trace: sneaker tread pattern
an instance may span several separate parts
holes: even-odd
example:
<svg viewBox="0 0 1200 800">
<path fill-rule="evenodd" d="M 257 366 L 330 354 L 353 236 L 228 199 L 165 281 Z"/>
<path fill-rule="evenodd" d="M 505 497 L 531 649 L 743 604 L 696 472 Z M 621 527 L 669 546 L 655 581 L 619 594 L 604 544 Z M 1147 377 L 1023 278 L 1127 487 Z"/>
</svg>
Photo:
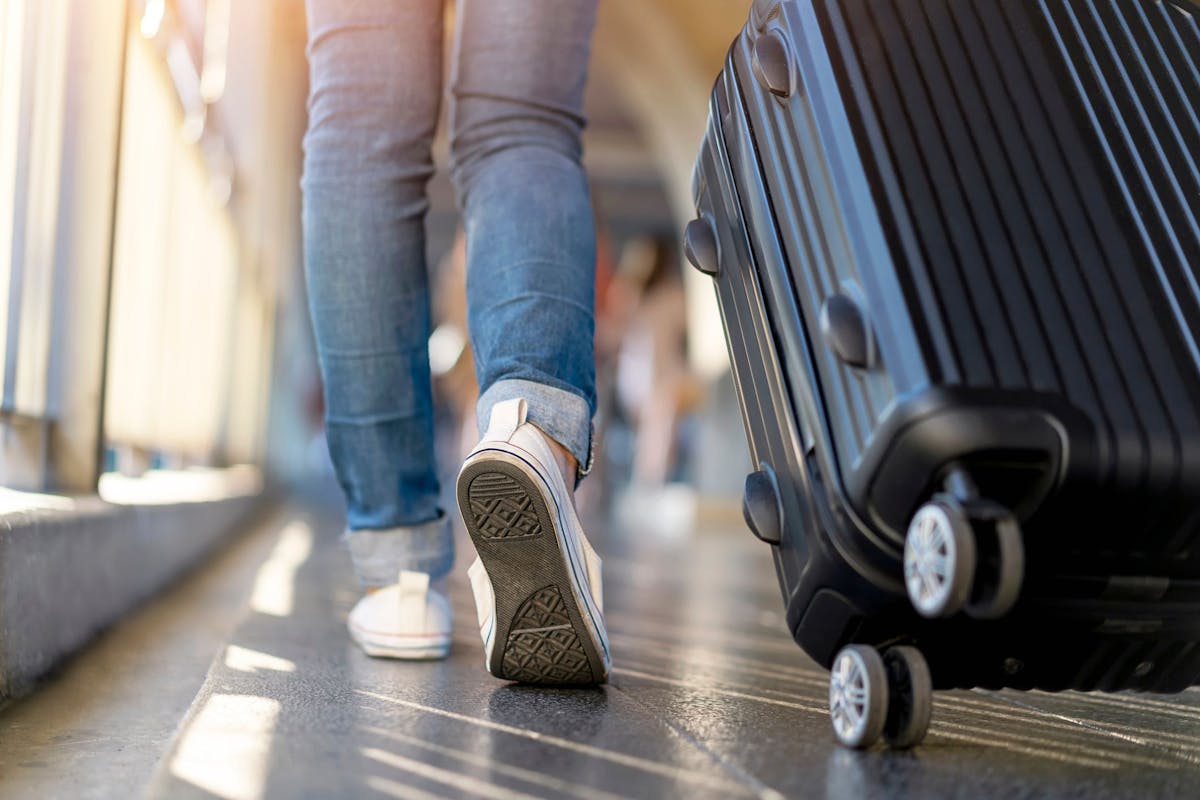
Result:
<svg viewBox="0 0 1200 800">
<path fill-rule="evenodd" d="M 482 460 L 466 465 L 459 479 L 457 495 L 467 528 L 492 583 L 494 594 L 495 646 L 489 658 L 488 670 L 497 678 L 531 684 L 580 686 L 602 684 L 607 678 L 602 652 L 585 626 L 584 612 L 573 595 L 572 576 L 546 503 L 522 467 L 497 460 Z"/>
<path fill-rule="evenodd" d="M 548 586 L 536 592 L 521 605 L 513 619 L 502 663 L 504 678 L 530 683 L 569 684 L 590 684 L 595 682 L 585 649 L 578 634 L 573 628 L 560 591 L 556 586 Z"/>
<path fill-rule="evenodd" d="M 478 476 L 470 483 L 469 493 L 471 512 L 478 527 L 479 535 L 486 539 L 515 539 L 536 537 L 542 533 L 542 526 L 531 499 L 525 489 L 509 476 L 499 473 L 486 473 Z"/>
</svg>

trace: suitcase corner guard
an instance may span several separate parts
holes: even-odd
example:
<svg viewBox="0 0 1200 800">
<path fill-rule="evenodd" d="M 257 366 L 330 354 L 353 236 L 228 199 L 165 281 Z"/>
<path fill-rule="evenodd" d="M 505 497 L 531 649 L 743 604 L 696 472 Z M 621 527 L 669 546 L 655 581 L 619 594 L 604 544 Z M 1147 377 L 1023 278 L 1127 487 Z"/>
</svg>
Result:
<svg viewBox="0 0 1200 800">
<path fill-rule="evenodd" d="M 754 535 L 762 541 L 772 545 L 779 545 L 782 539 L 783 523 L 782 505 L 775 476 L 769 466 L 762 464 L 760 470 L 749 474 L 746 479 L 743 500 L 743 514 L 746 522 Z"/>
<path fill-rule="evenodd" d="M 719 273 L 719 247 L 712 221 L 706 216 L 701 216 L 689 222 L 684 230 L 684 247 L 685 255 L 690 263 L 701 272 L 714 277 Z"/>
</svg>

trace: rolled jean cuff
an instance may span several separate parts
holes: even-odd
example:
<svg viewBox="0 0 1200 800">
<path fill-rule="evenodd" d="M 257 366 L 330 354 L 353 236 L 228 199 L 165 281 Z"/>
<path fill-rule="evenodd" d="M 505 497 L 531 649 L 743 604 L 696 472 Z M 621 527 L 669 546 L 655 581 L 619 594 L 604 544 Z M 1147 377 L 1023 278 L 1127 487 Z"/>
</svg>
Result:
<svg viewBox="0 0 1200 800">
<path fill-rule="evenodd" d="M 396 583 L 401 570 L 428 573 L 434 580 L 444 576 L 451 570 L 454 559 L 454 544 L 448 518 L 443 515 L 437 519 L 417 525 L 384 529 L 363 529 L 346 532 L 345 538 L 356 574 L 362 586 L 366 588 L 376 588 Z"/>
<path fill-rule="evenodd" d="M 527 408 L 527 419 L 569 451 L 579 464 L 578 475 L 580 479 L 591 471 L 593 460 L 593 431 L 589 406 L 584 398 L 566 390 L 523 379 L 506 379 L 494 383 L 480 397 L 477 404 L 477 424 L 481 436 L 486 432 L 493 407 L 500 402 L 516 398 L 525 398 Z"/>
</svg>

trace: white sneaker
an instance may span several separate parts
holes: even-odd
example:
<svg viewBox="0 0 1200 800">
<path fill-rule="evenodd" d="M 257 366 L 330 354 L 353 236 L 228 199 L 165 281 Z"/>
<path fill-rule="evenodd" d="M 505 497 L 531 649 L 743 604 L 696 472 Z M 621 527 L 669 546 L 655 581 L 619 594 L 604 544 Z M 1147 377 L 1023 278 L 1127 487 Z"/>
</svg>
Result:
<svg viewBox="0 0 1200 800">
<path fill-rule="evenodd" d="M 396 584 L 389 585 L 363 597 L 350 612 L 348 626 L 352 639 L 370 656 L 412 660 L 442 659 L 448 655 L 451 640 L 452 612 L 447 597 L 430 587 L 430 576 L 426 573 L 402 571 Z"/>
<path fill-rule="evenodd" d="M 487 433 L 465 461 L 457 481 L 458 506 L 479 556 L 468 572 L 474 594 L 488 671 L 496 677 L 520 682 L 565 685 L 592 685 L 606 682 L 610 667 L 609 645 L 602 615 L 601 563 L 585 537 L 546 435 L 526 420 L 526 402 L 520 398 L 495 405 Z"/>
</svg>

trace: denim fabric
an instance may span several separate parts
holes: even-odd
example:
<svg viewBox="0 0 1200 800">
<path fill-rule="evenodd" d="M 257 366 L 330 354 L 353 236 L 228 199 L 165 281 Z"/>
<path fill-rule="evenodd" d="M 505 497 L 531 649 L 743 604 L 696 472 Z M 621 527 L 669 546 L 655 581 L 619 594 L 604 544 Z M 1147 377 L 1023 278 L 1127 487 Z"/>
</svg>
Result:
<svg viewBox="0 0 1200 800">
<path fill-rule="evenodd" d="M 453 565 L 453 537 L 447 516 L 419 525 L 378 530 L 366 529 L 346 532 L 345 538 L 360 586 L 376 588 L 396 583 L 401 569 L 427 573 L 435 580 L 447 574 Z"/>
<path fill-rule="evenodd" d="M 571 452 L 577 460 L 579 477 L 585 476 L 591 469 L 591 413 L 585 400 L 576 394 L 544 384 L 523 380 L 502 380 L 495 383 L 481 395 L 477 403 L 477 424 L 481 437 L 488 428 L 493 406 L 510 399 L 523 398 L 527 401 L 527 420 Z"/>
<path fill-rule="evenodd" d="M 350 531 L 410 528 L 442 517 L 433 443 L 433 418 L 427 342 L 430 331 L 429 287 L 425 251 L 426 184 L 435 170 L 431 153 L 441 96 L 443 0 L 307 0 L 311 83 L 303 181 L 305 265 L 310 307 L 325 386 L 327 442 L 346 499 Z M 586 179 L 580 164 L 583 95 L 597 0 L 459 0 L 451 85 L 451 171 L 467 233 L 469 326 L 482 396 L 496 385 L 516 380 L 557 391 L 530 398 L 531 419 L 555 420 L 550 431 L 586 465 L 595 403 L 593 342 L 594 232 Z"/>
</svg>

